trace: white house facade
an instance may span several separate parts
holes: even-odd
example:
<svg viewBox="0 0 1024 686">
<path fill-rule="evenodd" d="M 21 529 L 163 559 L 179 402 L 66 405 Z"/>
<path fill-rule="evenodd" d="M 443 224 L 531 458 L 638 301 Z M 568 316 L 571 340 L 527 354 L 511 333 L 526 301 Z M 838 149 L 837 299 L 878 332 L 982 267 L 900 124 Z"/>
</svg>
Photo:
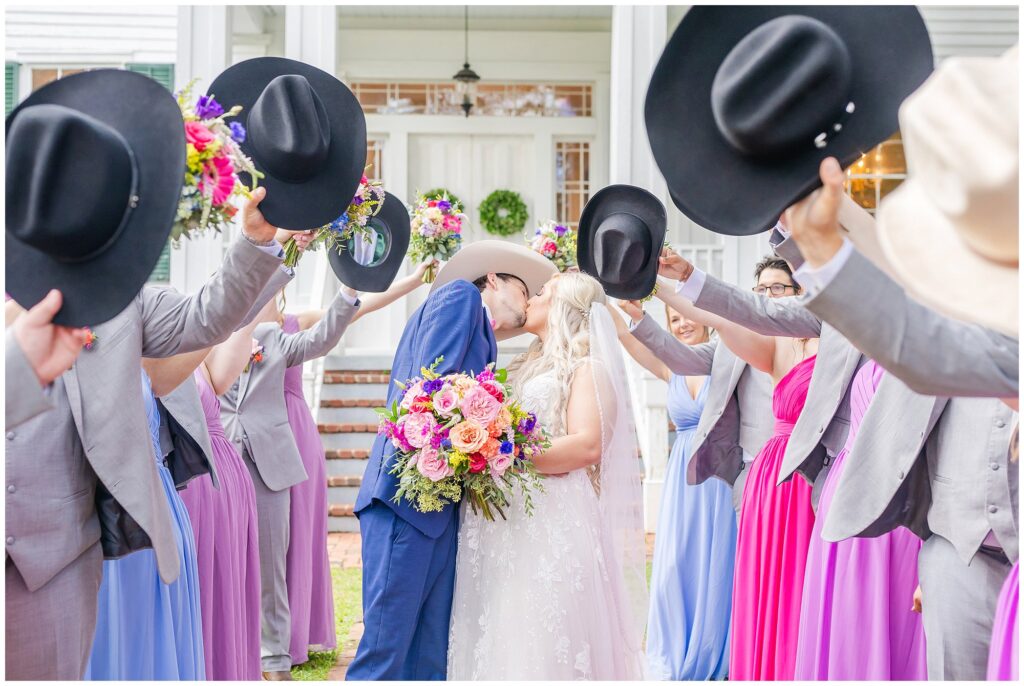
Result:
<svg viewBox="0 0 1024 686">
<path fill-rule="evenodd" d="M 177 90 L 197 78 L 200 92 L 226 66 L 255 56 L 274 55 L 300 59 L 335 74 L 349 85 L 363 104 L 368 127 L 370 176 L 381 179 L 387 191 L 409 201 L 428 188 L 447 187 L 463 201 L 470 219 L 467 241 L 490 237 L 477 223 L 479 203 L 493 190 L 509 189 L 521 194 L 530 211 L 525 230 L 548 218 L 574 224 L 589 195 L 609 183 L 629 183 L 650 189 L 670 210 L 669 240 L 703 267 L 733 283 L 749 286 L 753 265 L 768 250 L 765 237 L 724 238 L 696 226 L 673 207 L 651 154 L 641 114 L 648 79 L 665 43 L 689 6 L 469 6 L 467 18 L 462 6 L 302 6 L 298 5 L 150 6 L 8 6 L 5 10 L 6 111 L 38 86 L 77 70 L 114 66 L 143 72 Z M 1018 41 L 1017 6 L 923 6 L 937 61 L 953 55 L 998 55 Z M 645 470 L 648 528 L 653 531 L 669 442 L 665 385 L 633 365 L 632 376 Z M 422 289 L 411 297 L 354 325 L 326 365 L 335 369 L 386 369 L 407 317 L 426 297 Z M 857 163 L 849 172 L 849 193 L 871 210 L 906 174 L 898 135 Z M 153 278 L 193 292 L 219 264 L 228 237 L 215 234 L 170 250 Z M 287 294 L 289 309 L 318 308 L 335 287 L 323 254 L 307 256 Z M 470 116 L 464 116 L 452 77 L 467 60 L 481 77 Z M 319 382 L 311 385 L 313 404 L 320 410 Z M 521 348 L 523 340 L 503 345 L 505 354 Z M 307 369 L 309 380 L 320 379 L 320 367 Z"/>
</svg>

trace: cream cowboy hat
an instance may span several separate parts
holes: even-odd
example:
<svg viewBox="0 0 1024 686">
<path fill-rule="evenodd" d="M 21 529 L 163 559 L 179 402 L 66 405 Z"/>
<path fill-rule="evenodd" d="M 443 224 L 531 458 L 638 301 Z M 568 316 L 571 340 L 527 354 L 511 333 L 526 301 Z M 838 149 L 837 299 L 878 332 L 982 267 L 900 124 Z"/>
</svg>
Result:
<svg viewBox="0 0 1024 686">
<path fill-rule="evenodd" d="M 468 245 L 463 248 L 442 267 L 431 287 L 431 292 L 454 280 L 463 279 L 471 282 L 489 273 L 508 273 L 521 279 L 527 287 L 529 296 L 536 294 L 547 281 L 558 272 L 553 263 L 536 252 L 525 247 L 498 240 L 483 240 Z"/>
<path fill-rule="evenodd" d="M 880 244 L 903 286 L 922 302 L 953 317 L 974 322 L 1012 336 L 1018 336 L 1018 230 L 1019 226 L 1018 77 L 1018 50 L 1016 45 L 1000 58 L 950 58 L 901 107 L 900 120 L 910 178 L 882 202 L 878 216 Z"/>
</svg>

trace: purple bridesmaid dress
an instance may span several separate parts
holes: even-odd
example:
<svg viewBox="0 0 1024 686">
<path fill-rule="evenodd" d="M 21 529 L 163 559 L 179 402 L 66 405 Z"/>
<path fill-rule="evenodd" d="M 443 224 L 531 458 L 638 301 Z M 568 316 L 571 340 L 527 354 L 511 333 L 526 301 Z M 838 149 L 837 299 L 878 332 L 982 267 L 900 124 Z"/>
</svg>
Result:
<svg viewBox="0 0 1024 686">
<path fill-rule="evenodd" d="M 291 627 L 290 652 L 293 666 L 306 662 L 309 650 L 330 650 L 336 647 L 335 626 L 332 585 L 327 545 L 327 484 L 325 458 L 318 428 L 304 397 L 302 385 L 302 369 L 301 365 L 288 368 L 285 375 L 284 392 L 289 421 L 300 455 L 309 478 L 291 488 L 290 541 L 287 556 L 287 580 Z M 283 326 L 285 334 L 299 331 L 298 319 L 292 315 L 286 315 Z"/>
<path fill-rule="evenodd" d="M 884 370 L 873 361 L 868 361 L 857 373 L 851 387 L 851 424 L 846 446 L 836 458 L 823 487 L 808 555 L 797 646 L 796 680 L 927 680 L 925 644 L 921 615 L 911 610 L 913 594 L 918 584 L 917 557 L 921 542 L 911 531 L 901 527 L 877 538 L 852 538 L 837 542 L 822 540 L 821 531 L 846 460 L 862 419 L 884 375 Z"/>
<path fill-rule="evenodd" d="M 1005 582 L 998 601 L 993 629 L 987 675 L 987 681 L 1019 681 L 1018 624 L 1019 584 L 1019 560 L 1013 567 Z"/>
<path fill-rule="evenodd" d="M 214 488 L 209 475 L 203 475 L 192 480 L 180 494 L 192 521 L 197 551 L 206 673 L 208 679 L 218 681 L 261 680 L 260 643 L 260 576 L 257 519 L 255 492 L 249 471 L 225 434 L 220 417 L 220 402 L 200 369 L 194 375 L 208 425 L 219 489 Z"/>
</svg>

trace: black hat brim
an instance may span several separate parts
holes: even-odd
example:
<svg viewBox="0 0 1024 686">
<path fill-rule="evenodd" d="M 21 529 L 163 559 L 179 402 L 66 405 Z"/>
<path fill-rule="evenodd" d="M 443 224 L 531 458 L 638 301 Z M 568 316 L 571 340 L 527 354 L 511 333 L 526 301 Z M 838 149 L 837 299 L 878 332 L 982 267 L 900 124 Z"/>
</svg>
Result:
<svg viewBox="0 0 1024 686">
<path fill-rule="evenodd" d="M 666 234 L 667 218 L 665 207 L 654 195 L 643 189 L 633 186 L 620 184 L 606 187 L 597 192 L 587 203 L 580 218 L 577 240 L 577 263 L 581 271 L 597 279 L 601 284 L 607 295 L 615 298 L 631 300 L 646 297 L 653 291 L 657 276 L 659 258 Z M 605 217 L 617 213 L 628 213 L 638 218 L 648 228 L 651 247 L 649 256 L 640 270 L 628 284 L 613 284 L 602 279 L 594 259 L 593 236 Z"/>
<path fill-rule="evenodd" d="M 252 159 L 257 170 L 266 175 L 258 183 L 267 189 L 267 195 L 259 207 L 267 221 L 278 228 L 290 230 L 305 230 L 319 228 L 337 219 L 347 208 L 356 192 L 365 167 L 367 146 L 365 117 L 356 97 L 338 78 L 324 71 L 299 61 L 277 57 L 261 57 L 244 61 L 230 67 L 214 79 L 207 91 L 226 109 L 239 105 L 243 108 L 236 120 L 248 127 L 248 117 L 254 104 L 271 81 L 281 75 L 299 75 L 307 79 L 328 113 L 331 139 L 328 154 L 321 170 L 311 178 L 297 184 L 273 176 L 262 164 L 249 139 L 240 144 L 242 151 Z M 242 181 L 251 187 L 252 181 L 248 174 L 241 174 Z"/>
<path fill-rule="evenodd" d="M 695 6 L 689 10 L 669 41 L 652 75 L 645 102 L 645 121 L 653 154 L 680 211 L 699 225 L 717 233 L 736 236 L 753 235 L 771 228 L 782 211 L 820 186 L 819 165 L 823 158 L 834 155 L 845 168 L 898 130 L 898 107 L 927 77 L 934 67 L 930 40 L 920 12 L 913 6 Z M 805 149 L 768 160 L 757 160 L 738 153 L 719 132 L 711 108 L 711 87 L 718 68 L 734 46 L 755 28 L 777 17 L 795 13 L 823 21 L 841 37 L 851 54 L 853 67 L 851 97 L 856 109 L 824 149 L 815 149 L 812 138 Z"/>
<path fill-rule="evenodd" d="M 178 208 L 186 163 L 184 125 L 179 105 L 166 87 L 141 74 L 121 70 L 105 69 L 80 73 L 55 81 L 32 93 L 6 119 L 6 132 L 24 109 L 41 104 L 57 104 L 82 112 L 116 129 L 126 140 L 135 158 L 138 175 L 138 201 L 121 232 L 108 248 L 93 259 L 76 263 L 64 262 L 6 233 L 6 290 L 19 305 L 30 309 L 55 287 L 63 293 L 63 304 L 53 322 L 67 326 L 99 325 L 120 313 L 134 299 L 151 275 L 168 240 Z M 54 193 L 76 194 L 76 188 L 53 188 Z"/>
<path fill-rule="evenodd" d="M 367 292 L 384 292 L 389 288 L 400 268 L 408 249 L 411 233 L 411 221 L 409 213 L 401 199 L 391 194 L 386 194 L 379 212 L 368 221 L 368 226 L 381 234 L 386 235 L 385 252 L 377 264 L 361 265 L 346 248 L 340 252 L 334 248 L 328 248 L 328 258 L 333 271 L 342 283 L 356 290 Z"/>
</svg>

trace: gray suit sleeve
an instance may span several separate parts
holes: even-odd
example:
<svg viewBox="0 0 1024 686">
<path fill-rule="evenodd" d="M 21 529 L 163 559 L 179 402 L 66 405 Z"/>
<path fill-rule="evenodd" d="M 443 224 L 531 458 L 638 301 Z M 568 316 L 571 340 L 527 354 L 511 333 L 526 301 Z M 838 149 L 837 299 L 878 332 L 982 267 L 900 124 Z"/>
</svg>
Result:
<svg viewBox="0 0 1024 686">
<path fill-rule="evenodd" d="M 859 349 L 916 392 L 922 395 L 1007 398 L 1018 396 L 1018 386 L 1019 340 L 979 326 L 947 317 L 911 299 L 900 286 L 858 252 L 854 251 L 830 284 L 804 304 L 838 330 Z"/>
<path fill-rule="evenodd" d="M 705 343 L 694 346 L 683 344 L 662 328 L 648 315 L 644 316 L 631 333 L 669 368 L 676 375 L 706 376 L 711 374 L 712 364 L 717 343 Z"/>
<path fill-rule="evenodd" d="M 778 229 L 773 229 L 772 233 L 769 239 L 769 243 L 777 256 L 785 260 L 790 266 L 794 272 L 803 265 L 805 260 L 796 243 L 790 238 L 785 237 Z"/>
<path fill-rule="evenodd" d="M 252 306 L 236 329 L 240 329 L 250 324 L 255 318 L 263 307 L 282 289 L 294 278 L 295 273 L 294 269 L 283 267 L 276 270 L 255 300 Z"/>
<path fill-rule="evenodd" d="M 773 299 L 757 295 L 726 283 L 708 274 L 704 286 L 694 304 L 699 308 L 715 314 L 763 335 L 802 338 L 815 338 L 821 335 L 821 321 L 816 315 L 809 311 L 795 298 Z"/>
<path fill-rule="evenodd" d="M 141 294 L 143 330 L 143 357 L 161 358 L 205 348 L 223 342 L 238 328 L 253 302 L 282 263 L 281 258 L 272 256 L 240 237 L 229 249 L 221 267 L 200 289 L 195 295 L 187 296 L 167 288 L 145 287 Z"/>
<path fill-rule="evenodd" d="M 5 371 L 6 375 L 5 384 L 5 425 L 8 430 L 42 413 L 53 408 L 40 385 L 39 380 L 15 338 L 12 330 L 8 329 L 6 333 Z"/>
<path fill-rule="evenodd" d="M 304 331 L 283 335 L 281 341 L 282 349 L 288 368 L 325 355 L 337 344 L 359 307 L 358 303 L 354 305 L 349 304 L 339 292 L 316 325 Z"/>
</svg>

